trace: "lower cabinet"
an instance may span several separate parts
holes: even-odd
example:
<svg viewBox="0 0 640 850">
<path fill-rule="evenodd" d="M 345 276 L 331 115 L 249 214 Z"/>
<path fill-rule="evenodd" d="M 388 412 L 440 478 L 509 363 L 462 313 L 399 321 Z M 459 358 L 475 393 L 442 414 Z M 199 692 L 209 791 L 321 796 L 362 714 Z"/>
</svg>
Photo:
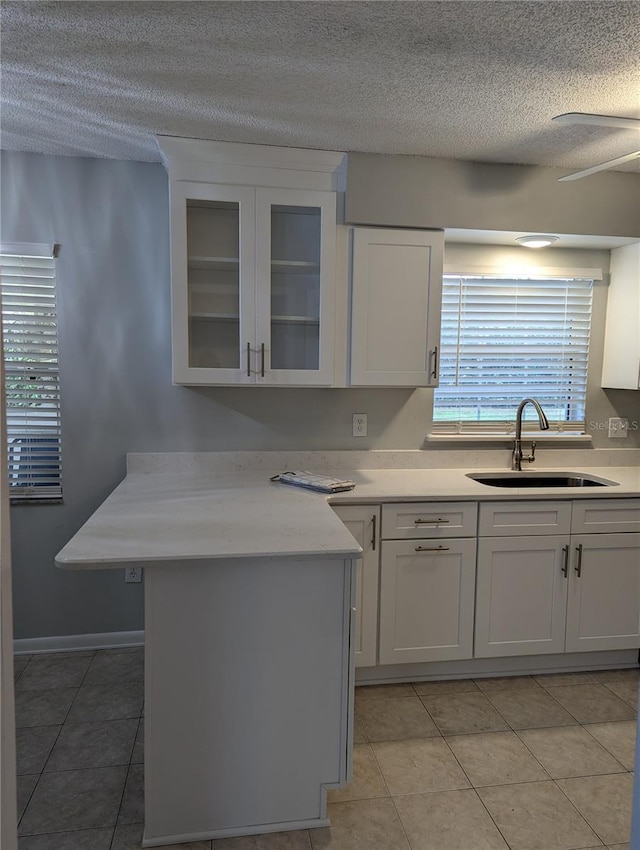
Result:
<svg viewBox="0 0 640 850">
<path fill-rule="evenodd" d="M 449 660 L 469 658 L 473 655 L 473 624 L 476 546 L 476 539 L 439 539 L 383 541 L 381 559 L 379 664 Z"/>
<path fill-rule="evenodd" d="M 376 506 L 335 506 L 333 510 L 363 549 L 362 555 L 356 566 L 355 621 L 355 666 L 375 666 L 377 661 L 379 550 L 380 526 L 380 508 Z"/>
<path fill-rule="evenodd" d="M 566 532 L 558 535 L 527 535 L 536 524 L 536 518 L 549 516 L 549 503 L 485 503 L 480 506 L 480 529 L 499 535 L 504 534 L 494 517 L 513 515 L 512 536 L 481 537 L 478 546 L 474 656 L 490 657 L 571 652 L 632 649 L 640 646 L 640 533 L 608 533 L 570 534 L 570 530 L 583 526 L 584 503 L 576 505 L 575 516 L 568 514 L 558 524 L 558 530 Z M 631 505 L 629 500 L 610 500 L 606 506 L 607 516 L 616 510 L 631 523 L 640 521 L 639 502 Z"/>
<path fill-rule="evenodd" d="M 476 502 L 406 503 L 333 507 L 364 550 L 356 571 L 355 664 L 362 666 L 632 649 L 640 647 L 640 499 L 612 499 L 608 500 L 557 500 L 480 502 Z"/>
</svg>

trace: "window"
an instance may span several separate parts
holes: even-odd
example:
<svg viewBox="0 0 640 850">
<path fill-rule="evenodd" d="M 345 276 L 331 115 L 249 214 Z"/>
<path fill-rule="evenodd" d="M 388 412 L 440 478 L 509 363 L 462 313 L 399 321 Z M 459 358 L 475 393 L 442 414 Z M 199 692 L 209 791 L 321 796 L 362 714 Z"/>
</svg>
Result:
<svg viewBox="0 0 640 850">
<path fill-rule="evenodd" d="M 513 429 L 518 404 L 526 397 L 536 397 L 547 414 L 552 430 L 578 434 L 584 432 L 587 371 L 593 280 L 560 278 L 528 279 L 480 275 L 445 275 L 443 281 L 443 299 L 439 385 L 434 394 L 433 434 L 456 434 L 507 433 Z M 538 419 L 531 405 L 525 408 L 525 419 Z"/>
<path fill-rule="evenodd" d="M 54 252 L 52 245 L 2 244 L 0 248 L 0 287 L 2 303 L 2 317 L 7 423 L 9 492 L 12 501 L 39 501 L 61 499 L 61 451 L 60 406 Z"/>
</svg>

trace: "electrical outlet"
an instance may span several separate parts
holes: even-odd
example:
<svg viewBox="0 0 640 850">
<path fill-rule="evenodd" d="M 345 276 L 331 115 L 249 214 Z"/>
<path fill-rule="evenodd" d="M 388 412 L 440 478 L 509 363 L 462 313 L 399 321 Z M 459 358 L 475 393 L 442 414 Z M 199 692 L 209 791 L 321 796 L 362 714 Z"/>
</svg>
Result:
<svg viewBox="0 0 640 850">
<path fill-rule="evenodd" d="M 611 439 L 621 439 L 628 436 L 628 418 L 610 417 L 608 421 L 608 437 Z"/>
<path fill-rule="evenodd" d="M 129 566 L 125 570 L 125 583 L 140 583 L 142 578 L 142 567 Z"/>
<path fill-rule="evenodd" d="M 363 437 L 367 436 L 367 414 L 353 414 L 352 421 L 352 436 L 357 437 Z"/>
</svg>

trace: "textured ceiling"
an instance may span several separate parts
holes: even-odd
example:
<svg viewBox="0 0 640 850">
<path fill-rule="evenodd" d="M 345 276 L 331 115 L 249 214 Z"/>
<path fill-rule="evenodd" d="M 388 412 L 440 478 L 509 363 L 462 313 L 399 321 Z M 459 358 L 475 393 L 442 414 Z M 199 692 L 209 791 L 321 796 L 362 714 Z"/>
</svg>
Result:
<svg viewBox="0 0 640 850">
<path fill-rule="evenodd" d="M 638 149 L 639 134 L 628 130 L 551 125 L 551 116 L 572 110 L 640 117 L 640 3 L 579 0 L 435 2 L 107 2 L 14 2 L 1 4 L 2 147 L 13 150 L 159 161 L 154 134 L 340 150 L 423 155 L 480 161 L 525 163 L 580 168 Z"/>
</svg>

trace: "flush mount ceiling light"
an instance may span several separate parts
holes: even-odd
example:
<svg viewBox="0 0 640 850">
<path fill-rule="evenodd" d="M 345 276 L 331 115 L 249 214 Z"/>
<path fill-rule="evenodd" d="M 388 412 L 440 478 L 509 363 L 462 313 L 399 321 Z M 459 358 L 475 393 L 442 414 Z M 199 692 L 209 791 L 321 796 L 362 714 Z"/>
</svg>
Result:
<svg viewBox="0 0 640 850">
<path fill-rule="evenodd" d="M 521 245 L 531 248 L 540 248 L 547 247 L 560 240 L 559 237 L 551 235 L 530 235 L 516 238 L 516 241 Z"/>
</svg>

